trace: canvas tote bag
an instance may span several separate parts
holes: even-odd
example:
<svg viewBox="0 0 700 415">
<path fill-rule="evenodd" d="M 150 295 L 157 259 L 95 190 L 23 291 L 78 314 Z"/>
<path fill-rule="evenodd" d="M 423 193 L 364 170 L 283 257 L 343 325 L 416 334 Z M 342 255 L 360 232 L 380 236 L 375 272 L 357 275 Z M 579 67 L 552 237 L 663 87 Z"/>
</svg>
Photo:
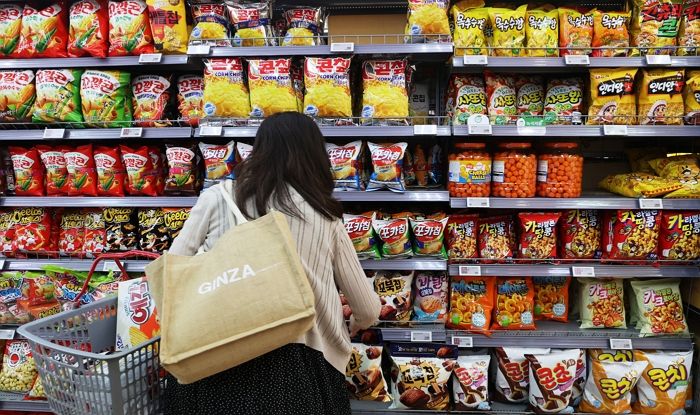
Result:
<svg viewBox="0 0 700 415">
<path fill-rule="evenodd" d="M 177 378 L 181 384 L 188 384 L 236 366 L 294 341 L 310 328 L 315 317 L 314 296 L 284 215 L 274 211 L 253 221 L 248 221 L 233 201 L 228 190 L 221 185 L 211 189 L 222 193 L 237 224 L 221 236 L 210 251 L 193 256 L 179 256 L 166 253 L 145 268 L 151 292 L 157 305 L 161 328 L 160 360 L 163 367 Z"/>
</svg>

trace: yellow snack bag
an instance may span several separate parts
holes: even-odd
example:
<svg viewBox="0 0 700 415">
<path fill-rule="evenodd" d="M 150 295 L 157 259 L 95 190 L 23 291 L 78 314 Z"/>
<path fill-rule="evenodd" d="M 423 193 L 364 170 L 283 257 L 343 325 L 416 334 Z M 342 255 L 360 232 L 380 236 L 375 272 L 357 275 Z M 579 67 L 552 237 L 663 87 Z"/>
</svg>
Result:
<svg viewBox="0 0 700 415">
<path fill-rule="evenodd" d="M 525 30 L 526 34 L 528 55 L 536 57 L 558 57 L 559 53 L 558 49 L 559 35 L 558 10 L 547 11 L 540 9 L 534 10 L 528 10 L 526 16 Z"/>
<path fill-rule="evenodd" d="M 677 54 L 680 56 L 697 56 L 700 51 L 698 47 L 700 44 L 700 0 L 684 0 L 683 9 L 678 37 L 678 49 Z"/>
<path fill-rule="evenodd" d="M 306 58 L 304 66 L 304 82 L 306 89 L 304 100 L 304 114 L 314 117 L 352 117 L 352 105 L 349 74 L 351 60 L 347 58 L 333 57 L 331 58 Z"/>
<path fill-rule="evenodd" d="M 409 113 L 408 96 L 406 88 L 406 60 L 378 60 L 364 62 L 362 75 L 363 81 L 363 89 L 362 112 L 363 122 L 371 122 L 373 118 L 399 118 L 408 117 Z"/>
<path fill-rule="evenodd" d="M 28 120 L 36 97 L 35 82 L 35 77 L 33 71 L 29 70 L 11 70 L 7 71 L 0 71 L 0 122 L 18 122 Z"/>
<path fill-rule="evenodd" d="M 405 43 L 413 43 L 436 42 L 441 39 L 437 35 L 449 36 L 450 32 L 449 22 L 447 11 L 449 4 L 449 0 L 408 0 L 408 20 L 405 33 Z"/>
<path fill-rule="evenodd" d="M 228 29 L 229 25 L 227 17 L 225 5 L 220 1 L 210 1 L 212 2 L 199 4 L 195 3 L 191 4 L 191 12 L 194 24 L 189 36 L 189 42 L 197 44 L 205 44 L 215 46 L 232 46 L 231 42 L 228 36 Z"/>
<path fill-rule="evenodd" d="M 636 114 L 634 90 L 634 80 L 638 69 L 624 68 L 617 69 L 590 69 L 590 82 L 589 115 L 587 123 L 591 125 L 610 124 L 634 124 Z"/>
<path fill-rule="evenodd" d="M 485 30 L 489 20 L 488 8 L 483 8 L 483 1 L 478 0 L 474 1 L 469 0 L 465 2 L 459 2 L 453 6 L 451 10 L 454 27 L 454 33 L 453 38 L 456 56 L 471 55 L 488 55 L 488 45 Z"/>
<path fill-rule="evenodd" d="M 593 38 L 592 42 L 593 50 L 592 56 L 597 57 L 616 57 L 620 56 L 624 57 L 628 55 L 629 39 L 629 32 L 628 28 L 630 16 L 630 12 L 610 12 L 598 10 L 593 10 Z"/>
<path fill-rule="evenodd" d="M 511 57 L 524 56 L 525 52 L 523 48 L 525 45 L 525 21 L 527 5 L 523 5 L 514 10 L 503 8 L 489 8 L 489 14 L 490 22 L 492 27 L 493 35 L 492 45 L 495 49 L 493 51 L 493 56 L 506 56 Z"/>
<path fill-rule="evenodd" d="M 251 111 L 248 89 L 244 81 L 242 62 L 240 58 L 222 58 L 218 59 L 206 59 L 204 73 L 204 93 L 203 97 L 204 105 L 204 118 L 248 118 Z"/>
<path fill-rule="evenodd" d="M 700 167 L 696 155 L 682 155 L 680 156 L 667 157 L 654 159 L 649 161 L 649 164 L 659 176 L 667 178 L 678 179 L 686 179 L 699 176 L 700 174 Z"/>
<path fill-rule="evenodd" d="M 658 125 L 681 125 L 683 120 L 684 108 L 682 92 L 684 87 L 685 79 L 685 69 L 652 69 L 642 71 L 643 75 L 640 87 L 639 86 L 638 105 L 639 125 L 646 125 L 651 124 Z"/>
<path fill-rule="evenodd" d="M 598 185 L 605 190 L 627 197 L 658 197 L 682 188 L 682 184 L 678 180 L 661 178 L 661 177 L 645 173 L 638 172 L 636 173 L 622 174 L 607 176 Z"/>
<path fill-rule="evenodd" d="M 185 0 L 146 0 L 147 3 L 155 51 L 167 54 L 178 54 L 187 52 L 188 37 L 186 19 Z"/>
<path fill-rule="evenodd" d="M 700 71 L 688 71 L 687 74 L 686 81 L 683 93 L 684 99 L 684 107 L 685 123 L 689 125 L 700 125 Z"/>
<path fill-rule="evenodd" d="M 700 176 L 696 176 L 685 179 L 680 179 L 682 187 L 679 189 L 669 193 L 664 196 L 664 198 L 673 198 L 692 199 L 696 199 L 700 198 Z"/>
<path fill-rule="evenodd" d="M 632 46 L 636 48 L 632 50 L 632 56 L 659 55 L 670 55 L 674 53 L 682 12 L 682 0 L 634 0 L 633 15 L 630 29 L 631 33 Z"/>
<path fill-rule="evenodd" d="M 291 59 L 280 59 L 256 60 L 249 60 L 248 73 L 248 79 L 250 91 L 251 113 L 251 117 L 266 117 L 279 112 L 290 111 L 297 111 L 297 101 L 293 86 L 290 71 Z"/>
</svg>

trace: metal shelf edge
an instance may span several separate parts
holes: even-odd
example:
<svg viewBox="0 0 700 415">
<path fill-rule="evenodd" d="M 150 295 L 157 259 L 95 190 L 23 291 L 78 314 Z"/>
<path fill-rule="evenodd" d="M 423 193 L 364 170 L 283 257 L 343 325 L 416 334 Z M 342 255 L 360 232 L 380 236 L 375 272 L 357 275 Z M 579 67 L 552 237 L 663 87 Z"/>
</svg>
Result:
<svg viewBox="0 0 700 415">
<path fill-rule="evenodd" d="M 414 191 L 410 190 L 403 193 L 397 193 L 389 191 L 338 191 L 333 193 L 333 196 L 340 201 L 347 202 L 449 202 L 449 192 L 440 190 Z"/>
<path fill-rule="evenodd" d="M 0 401 L 0 410 L 13 411 L 41 412 L 51 413 L 53 412 L 50 408 L 48 402 L 44 401 Z"/>
<path fill-rule="evenodd" d="M 384 270 L 401 271 L 406 270 L 435 271 L 443 271 L 447 270 L 447 263 L 445 260 L 433 259 L 407 259 L 403 260 L 362 260 L 361 264 L 364 270 Z"/>
<path fill-rule="evenodd" d="M 584 208 L 589 209 L 639 209 L 639 199 L 616 196 L 613 193 L 606 196 L 594 197 L 566 198 L 508 198 L 490 197 L 488 208 L 493 209 L 580 209 Z M 663 209 L 670 210 L 695 209 L 700 209 L 700 200 L 696 199 L 663 199 Z M 450 198 L 450 206 L 453 208 L 468 208 L 468 198 Z"/>
<path fill-rule="evenodd" d="M 661 277 L 676 278 L 700 278 L 700 266 L 661 266 L 657 267 L 651 266 L 623 265 L 608 265 L 583 263 L 575 264 L 560 264 L 556 265 L 540 264 L 502 264 L 474 265 L 462 264 L 468 266 L 478 266 L 482 276 L 501 276 L 505 277 L 514 276 L 530 277 L 535 276 L 572 276 L 572 267 L 592 267 L 596 277 L 605 278 L 609 277 L 626 278 L 638 277 L 643 278 L 657 278 Z M 460 265 L 451 264 L 448 268 L 450 276 L 459 276 Z"/>
<path fill-rule="evenodd" d="M 66 129 L 64 139 L 88 140 L 121 139 L 121 128 L 89 128 L 87 129 Z M 192 128 L 188 127 L 164 127 L 162 128 L 143 128 L 141 138 L 148 139 L 181 138 L 192 138 Z M 0 130 L 0 141 L 35 140 L 46 140 L 43 138 L 44 130 L 40 128 L 36 129 L 20 130 Z M 53 126 L 47 123 L 46 128 L 61 128 L 58 126 Z"/>
<path fill-rule="evenodd" d="M 123 198 L 117 197 L 21 197 L 11 196 L 0 198 L 0 206 L 11 207 L 37 206 L 44 207 L 147 207 L 193 207 L 197 200 L 197 197 L 124 197 Z"/>
<path fill-rule="evenodd" d="M 186 55 L 162 55 L 161 62 L 157 63 L 139 63 L 139 56 L 132 56 L 97 58 L 90 57 L 74 58 L 47 58 L 25 59 L 0 59 L 0 69 L 33 69 L 56 68 L 86 68 L 95 67 L 99 68 L 108 67 L 138 67 L 157 68 L 162 66 L 181 65 L 187 65 L 190 58 Z"/>
<path fill-rule="evenodd" d="M 629 67 L 633 68 L 644 67 L 648 67 L 645 57 L 590 57 L 590 65 L 567 65 L 564 57 L 508 57 L 488 56 L 488 61 L 487 65 L 465 65 L 463 56 L 455 56 L 451 59 L 453 68 L 464 69 L 476 69 L 485 67 L 490 68 L 528 68 L 554 70 L 565 70 L 595 68 L 622 67 Z M 678 67 L 683 68 L 700 66 L 700 57 L 691 57 L 671 56 L 671 65 L 663 67 Z"/>
<path fill-rule="evenodd" d="M 627 137 L 700 137 L 700 126 L 651 126 L 631 125 L 627 127 L 628 133 Z M 596 125 L 582 125 L 578 126 L 556 125 L 545 126 L 546 130 L 546 137 L 605 137 L 602 126 Z M 531 128 L 527 127 L 519 127 L 511 125 L 494 125 L 492 128 L 492 137 L 532 137 Z M 457 137 L 465 137 L 470 136 L 468 130 L 468 125 L 452 126 L 452 134 Z M 478 135 L 473 137 L 490 137 Z"/>
</svg>

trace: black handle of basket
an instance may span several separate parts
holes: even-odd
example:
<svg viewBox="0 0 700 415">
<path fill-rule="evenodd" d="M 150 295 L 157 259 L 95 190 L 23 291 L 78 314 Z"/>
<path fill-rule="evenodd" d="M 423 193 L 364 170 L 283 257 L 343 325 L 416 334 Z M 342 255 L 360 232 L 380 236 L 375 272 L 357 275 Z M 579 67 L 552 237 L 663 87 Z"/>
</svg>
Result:
<svg viewBox="0 0 700 415">
<path fill-rule="evenodd" d="M 99 263 L 104 260 L 110 260 L 114 261 L 120 271 L 120 280 L 124 281 L 128 279 L 128 275 L 124 266 L 121 261 L 122 260 L 134 257 L 143 257 L 151 259 L 159 258 L 160 254 L 145 251 L 135 250 L 131 251 L 115 253 L 104 253 L 97 256 L 93 262 L 87 276 L 79 293 L 74 300 L 75 307 L 79 306 L 81 298 L 87 291 L 92 277 Z"/>
</svg>

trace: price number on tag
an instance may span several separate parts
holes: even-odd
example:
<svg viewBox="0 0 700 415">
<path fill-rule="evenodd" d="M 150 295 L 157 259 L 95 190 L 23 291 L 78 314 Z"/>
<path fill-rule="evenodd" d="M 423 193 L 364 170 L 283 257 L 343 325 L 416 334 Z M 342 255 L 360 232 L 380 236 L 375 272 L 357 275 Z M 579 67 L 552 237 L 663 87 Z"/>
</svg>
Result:
<svg viewBox="0 0 700 415">
<path fill-rule="evenodd" d="M 604 125 L 603 128 L 603 134 L 607 136 L 627 136 L 628 134 L 628 129 L 626 125 Z"/>
<path fill-rule="evenodd" d="M 103 272 L 109 272 L 111 271 L 116 272 L 120 271 L 119 267 L 115 261 L 108 260 L 103 263 Z"/>
<path fill-rule="evenodd" d="M 488 65 L 488 56 L 486 55 L 465 55 L 463 58 L 463 65 L 466 66 L 484 66 Z"/>
<path fill-rule="evenodd" d="M 480 276 L 482 275 L 480 266 L 473 266 L 463 265 L 458 267 L 458 272 L 460 276 Z"/>
<path fill-rule="evenodd" d="M 590 59 L 588 55 L 569 55 L 565 56 L 565 65 L 580 66 L 586 66 L 590 65 Z"/>
<path fill-rule="evenodd" d="M 671 56 L 669 55 L 647 55 L 646 58 L 646 64 L 649 66 L 666 66 L 671 65 L 672 61 L 671 60 Z"/>
<path fill-rule="evenodd" d="M 452 344 L 457 346 L 461 348 L 473 348 L 473 339 L 472 337 L 464 336 L 453 336 L 452 339 Z"/>
<path fill-rule="evenodd" d="M 640 198 L 639 201 L 639 205 L 640 209 L 663 209 L 663 203 L 662 199 L 648 199 Z"/>
<path fill-rule="evenodd" d="M 414 135 L 437 135 L 437 125 L 414 125 Z"/>
<path fill-rule="evenodd" d="M 469 125 L 468 128 L 468 134 L 471 135 L 491 135 L 493 134 L 492 127 L 491 125 Z"/>
<path fill-rule="evenodd" d="M 354 43 L 352 42 L 335 42 L 331 43 L 330 51 L 336 53 L 350 53 L 354 52 Z"/>
<path fill-rule="evenodd" d="M 490 206 L 490 198 L 484 197 L 471 197 L 467 198 L 467 207 L 470 208 L 489 208 Z"/>
<path fill-rule="evenodd" d="M 149 54 L 143 54 L 139 56 L 139 60 L 138 63 L 141 64 L 145 64 L 160 63 L 162 59 L 162 54 L 160 53 L 151 53 Z"/>
<path fill-rule="evenodd" d="M 190 55 L 209 55 L 211 47 L 210 45 L 190 45 L 187 50 L 187 54 Z"/>
<path fill-rule="evenodd" d="M 208 136 L 215 136 L 217 137 L 222 135 L 223 130 L 222 126 L 201 126 L 199 130 L 199 135 L 203 137 Z"/>
<path fill-rule="evenodd" d="M 126 128 L 121 128 L 120 138 L 141 138 L 143 134 L 143 129 L 140 127 L 130 127 Z"/>
<path fill-rule="evenodd" d="M 572 276 L 577 277 L 595 277 L 595 268 L 593 267 L 587 267 L 576 266 L 572 267 Z"/>
<path fill-rule="evenodd" d="M 43 133 L 43 138 L 46 139 L 61 139 L 65 137 L 65 129 L 47 128 L 46 128 Z"/>
<path fill-rule="evenodd" d="M 432 332 L 430 331 L 411 331 L 410 334 L 410 341 L 413 342 L 432 342 Z"/>
<path fill-rule="evenodd" d="M 633 348 L 631 339 L 616 339 L 613 338 L 609 339 L 610 349 L 617 350 L 632 350 Z"/>
</svg>

